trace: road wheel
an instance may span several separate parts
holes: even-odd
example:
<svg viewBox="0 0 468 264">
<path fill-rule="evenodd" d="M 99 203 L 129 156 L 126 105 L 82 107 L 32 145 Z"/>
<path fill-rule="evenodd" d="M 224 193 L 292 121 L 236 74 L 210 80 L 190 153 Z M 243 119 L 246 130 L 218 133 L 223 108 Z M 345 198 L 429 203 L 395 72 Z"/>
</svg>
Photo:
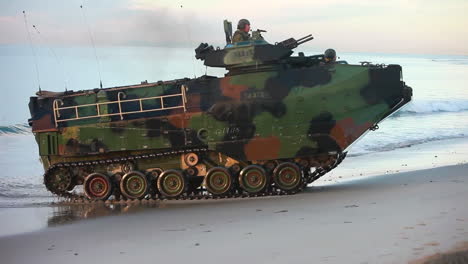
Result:
<svg viewBox="0 0 468 264">
<path fill-rule="evenodd" d="M 123 176 L 120 182 L 120 188 L 121 192 L 126 198 L 131 199 L 143 199 L 147 195 L 148 191 L 148 181 L 146 177 L 143 173 L 136 171 L 131 171 Z"/>
<path fill-rule="evenodd" d="M 208 191 L 209 192 L 214 195 L 222 195 L 227 193 L 230 191 L 232 184 L 232 178 L 230 173 L 226 168 L 220 167 L 215 167 L 210 169 L 205 177 L 204 185 Z"/>
<path fill-rule="evenodd" d="M 181 171 L 175 170 L 167 170 L 162 173 L 159 177 L 157 183 L 158 190 L 164 197 L 174 198 L 179 196 L 186 191 L 187 184 L 186 180 L 184 176 Z"/>
<path fill-rule="evenodd" d="M 302 176 L 300 168 L 296 164 L 289 162 L 284 162 L 279 165 L 274 169 L 273 174 L 273 179 L 276 186 L 281 190 L 289 192 L 297 190 L 300 185 L 302 181 Z"/>
<path fill-rule="evenodd" d="M 265 170 L 261 167 L 257 165 L 249 165 L 241 170 L 239 177 L 239 183 L 242 189 L 249 193 L 253 194 L 258 193 L 264 190 L 268 183 L 268 182 Z"/>
<path fill-rule="evenodd" d="M 110 178 L 106 175 L 99 173 L 92 173 L 86 177 L 83 184 L 85 193 L 88 198 L 92 200 L 100 200 L 104 201 L 108 199 L 112 193 L 112 184 Z"/>
</svg>

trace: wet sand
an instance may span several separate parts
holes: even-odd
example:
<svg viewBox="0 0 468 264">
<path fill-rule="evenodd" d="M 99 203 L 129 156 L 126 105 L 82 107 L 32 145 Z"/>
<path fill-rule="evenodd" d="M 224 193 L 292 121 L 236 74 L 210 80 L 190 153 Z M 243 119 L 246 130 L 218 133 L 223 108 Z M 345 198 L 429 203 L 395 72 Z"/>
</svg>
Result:
<svg viewBox="0 0 468 264">
<path fill-rule="evenodd" d="M 410 262 L 410 264 L 464 264 L 468 263 L 468 242 L 465 242 L 458 245 L 453 249 L 447 252 L 443 252 L 437 253 L 433 255 L 424 257 Z"/>
<path fill-rule="evenodd" d="M 436 253 L 449 251 L 455 246 L 468 240 L 468 165 L 458 165 L 431 169 L 370 177 L 307 188 L 305 192 L 294 196 L 229 200 L 166 202 L 140 206 L 110 205 L 71 207 L 55 207 L 57 211 L 69 211 L 48 221 L 49 228 L 29 233 L 0 237 L 0 254 L 3 263 L 109 263 L 116 263 L 156 261 L 178 263 L 240 263 L 407 263 Z M 87 217 L 87 221 L 74 221 Z"/>
</svg>

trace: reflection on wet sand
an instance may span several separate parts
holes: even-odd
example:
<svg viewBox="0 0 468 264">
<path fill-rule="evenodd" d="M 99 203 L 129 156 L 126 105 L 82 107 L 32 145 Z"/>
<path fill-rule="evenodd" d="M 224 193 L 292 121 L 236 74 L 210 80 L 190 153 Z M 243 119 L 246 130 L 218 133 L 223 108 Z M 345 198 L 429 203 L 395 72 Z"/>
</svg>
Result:
<svg viewBox="0 0 468 264">
<path fill-rule="evenodd" d="M 65 201 L 54 204 L 50 207 L 51 211 L 48 218 L 47 225 L 49 227 L 71 223 L 79 220 L 96 218 L 108 216 L 128 214 L 138 213 L 150 210 L 169 208 L 178 208 L 204 205 L 209 206 L 214 204 L 237 203 L 249 203 L 249 200 L 266 200 L 279 198 L 284 196 L 267 196 L 265 197 L 259 197 L 243 199 L 235 198 L 231 199 L 185 200 L 172 200 L 156 201 L 152 200 L 132 201 L 115 201 L 97 202 L 75 203 L 70 203 Z M 306 192 L 312 189 L 307 187 Z"/>
<path fill-rule="evenodd" d="M 140 213 L 152 211 L 162 211 L 164 209 L 171 209 L 205 205 L 209 207 L 214 204 L 239 203 L 250 202 L 246 199 L 237 200 L 235 199 L 225 199 L 219 200 L 215 199 L 213 200 L 175 200 L 153 201 L 149 200 L 135 201 L 124 201 L 88 202 L 72 202 L 67 200 L 49 201 L 29 205 L 22 207 L 16 207 L 0 208 L 0 217 L 2 224 L 0 227 L 0 237 L 13 235 L 37 231 L 49 227 L 56 227 L 61 225 L 73 223 L 81 220 L 90 219 L 128 214 Z M 273 199 L 265 197 L 254 198 L 257 199 Z"/>
<path fill-rule="evenodd" d="M 168 206 L 164 203 L 135 203 L 117 204 L 95 203 L 88 203 L 86 204 L 58 204 L 57 206 L 53 207 L 47 223 L 48 227 L 71 223 L 80 220 L 107 216 L 141 212 L 153 208 L 163 208 Z"/>
<path fill-rule="evenodd" d="M 176 208 L 204 205 L 208 205 L 228 203 L 248 203 L 253 200 L 265 200 L 286 198 L 283 196 L 267 196 L 263 197 L 259 197 L 243 199 L 238 198 L 189 200 L 165 200 L 161 201 L 149 200 L 118 201 L 114 200 L 110 200 L 105 202 L 93 202 L 75 203 L 67 201 L 63 201 L 55 204 L 51 208 L 51 212 L 48 218 L 47 225 L 49 227 L 72 223 L 80 220 L 97 218 L 102 217 L 138 213 L 150 210 L 168 208 Z M 355 182 L 351 181 L 344 184 L 325 185 L 318 187 L 306 187 L 302 194 L 297 194 L 296 196 L 333 191 L 338 191 L 341 189 L 359 189 L 363 188 L 360 181 Z M 289 196 L 292 200 L 296 198 Z"/>
</svg>

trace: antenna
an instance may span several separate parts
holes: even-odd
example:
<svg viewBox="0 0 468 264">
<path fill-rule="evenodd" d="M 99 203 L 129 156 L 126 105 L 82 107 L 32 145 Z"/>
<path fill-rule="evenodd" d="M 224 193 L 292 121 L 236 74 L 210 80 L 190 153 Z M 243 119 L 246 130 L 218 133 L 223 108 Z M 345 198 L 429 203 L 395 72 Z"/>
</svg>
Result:
<svg viewBox="0 0 468 264">
<path fill-rule="evenodd" d="M 87 27 L 87 28 L 92 46 L 93 48 L 96 61 L 99 75 L 100 83 L 100 88 L 103 88 L 102 82 L 101 69 L 100 62 L 98 58 L 94 40 L 89 24 L 87 18 L 85 11 L 84 6 L 85 1 L 83 0 L 83 2 L 80 6 L 82 13 L 83 19 Z"/>
<path fill-rule="evenodd" d="M 188 40 L 191 46 L 193 44 L 190 31 L 190 27 L 189 24 L 185 23 L 186 27 L 187 35 Z M 192 56 L 192 60 L 193 72 L 195 79 L 196 77 L 196 75 L 195 70 L 196 72 L 195 65 L 195 58 L 196 57 Z M 183 7 L 183 5 L 180 5 L 181 10 Z"/>
<path fill-rule="evenodd" d="M 25 26 L 28 36 L 30 46 L 32 54 L 33 54 L 35 67 L 36 71 L 37 82 L 38 82 L 39 93 L 41 92 L 40 79 L 39 70 L 36 53 L 34 49 L 32 40 L 27 20 L 26 13 L 27 12 L 23 11 Z"/>
<path fill-rule="evenodd" d="M 49 46 L 47 46 L 52 55 L 54 56 L 59 66 L 62 70 L 62 72 L 65 84 L 65 91 L 67 91 L 68 82 L 66 72 L 64 67 L 59 58 L 53 49 Z M 39 37 L 41 42 L 44 44 L 47 42 L 43 39 L 42 35 L 35 24 L 33 27 L 37 33 Z"/>
</svg>

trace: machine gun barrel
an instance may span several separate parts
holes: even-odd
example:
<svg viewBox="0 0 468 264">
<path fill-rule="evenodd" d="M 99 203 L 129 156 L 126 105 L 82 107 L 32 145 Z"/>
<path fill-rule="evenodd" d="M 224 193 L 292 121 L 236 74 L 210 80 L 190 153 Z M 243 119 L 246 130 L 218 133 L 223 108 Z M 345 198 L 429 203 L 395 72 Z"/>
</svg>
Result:
<svg viewBox="0 0 468 264">
<path fill-rule="evenodd" d="M 315 38 L 311 35 L 313 34 L 310 34 L 308 35 L 297 40 L 296 40 L 293 38 L 288 39 L 278 43 L 278 44 L 290 49 L 293 49 L 300 45 L 313 39 Z"/>
<path fill-rule="evenodd" d="M 314 38 L 314 37 L 310 35 L 308 36 L 298 40 L 297 43 L 297 45 L 300 45 L 309 41 L 313 40 Z"/>
<path fill-rule="evenodd" d="M 303 40 L 312 36 L 312 34 L 310 34 L 297 40 L 295 41 L 299 42 Z"/>
</svg>

